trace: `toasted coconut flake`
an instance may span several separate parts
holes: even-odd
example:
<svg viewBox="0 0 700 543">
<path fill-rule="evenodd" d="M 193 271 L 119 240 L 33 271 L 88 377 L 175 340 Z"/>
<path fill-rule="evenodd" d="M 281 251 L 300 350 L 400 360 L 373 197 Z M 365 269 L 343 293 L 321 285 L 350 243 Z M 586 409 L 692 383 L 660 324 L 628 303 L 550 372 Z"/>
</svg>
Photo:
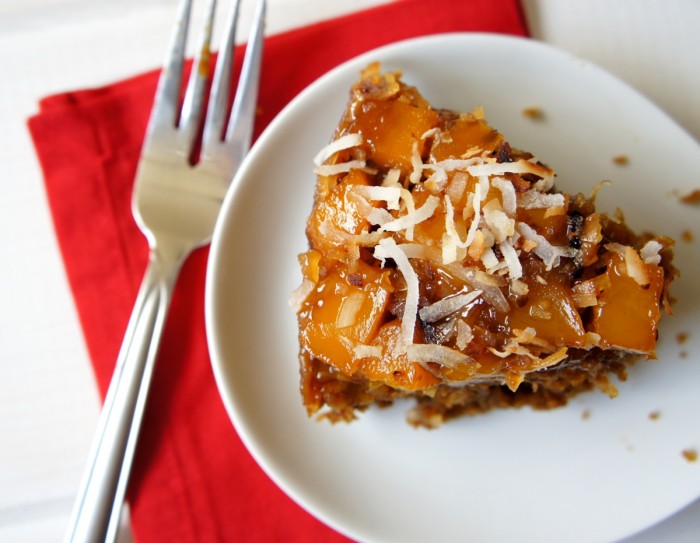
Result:
<svg viewBox="0 0 700 543">
<path fill-rule="evenodd" d="M 353 160 L 351 161 L 335 164 L 318 166 L 314 171 L 315 174 L 321 176 L 331 176 L 346 173 L 353 169 L 364 169 L 367 163 L 363 160 Z"/>
<path fill-rule="evenodd" d="M 563 194 L 555 193 L 544 193 L 534 189 L 521 193 L 518 198 L 518 206 L 524 209 L 562 208 L 565 206 L 565 198 Z"/>
<path fill-rule="evenodd" d="M 528 294 L 529 290 L 528 284 L 523 281 L 519 279 L 515 279 L 511 281 L 511 289 L 513 294 L 523 296 Z"/>
<path fill-rule="evenodd" d="M 446 233 L 443 237 L 442 249 L 443 263 L 448 264 L 457 260 L 457 249 L 466 247 L 466 242 L 463 242 L 458 234 L 454 220 L 454 208 L 450 199 L 447 195 L 444 197 L 445 217 L 445 229 Z"/>
<path fill-rule="evenodd" d="M 483 230 L 477 230 L 474 240 L 470 246 L 468 252 L 469 257 L 475 261 L 482 260 L 486 252 L 491 247 L 486 242 L 486 237 Z"/>
<path fill-rule="evenodd" d="M 627 246 L 619 243 L 608 243 L 604 245 L 604 247 L 608 251 L 616 253 L 622 256 L 625 256 Z"/>
<path fill-rule="evenodd" d="M 442 262 L 440 251 L 437 247 L 433 247 L 417 243 L 405 243 L 397 245 L 409 259 L 419 259 L 431 261 L 438 263 Z M 384 259 L 388 257 L 382 246 L 377 246 L 375 249 L 375 258 Z"/>
<path fill-rule="evenodd" d="M 460 319 L 456 321 L 456 327 L 457 335 L 455 343 L 459 350 L 463 350 L 470 344 L 474 337 L 472 329 L 470 325 L 463 320 Z"/>
<path fill-rule="evenodd" d="M 423 169 L 423 164 L 421 156 L 418 149 L 418 142 L 414 140 L 412 148 L 411 164 L 413 169 L 409 176 L 409 182 L 413 184 L 418 184 L 421 180 Z"/>
<path fill-rule="evenodd" d="M 430 218 L 434 213 L 439 204 L 439 198 L 431 195 L 420 208 L 414 210 L 394 220 L 383 225 L 380 230 L 383 231 L 397 232 L 403 230 L 420 223 Z"/>
<path fill-rule="evenodd" d="M 424 307 L 419 310 L 419 316 L 425 322 L 432 323 L 442 319 L 456 312 L 461 310 L 474 301 L 481 295 L 481 291 L 476 290 L 444 298 L 428 306 Z"/>
<path fill-rule="evenodd" d="M 470 168 L 483 164 L 483 159 L 480 157 L 472 157 L 465 159 L 460 159 L 450 158 L 434 163 L 423 164 L 421 169 L 430 170 L 434 170 L 441 169 L 447 172 L 458 170 L 461 171 L 468 172 Z"/>
<path fill-rule="evenodd" d="M 347 198 L 356 205 L 360 215 L 373 225 L 382 225 L 393 220 L 394 218 L 386 209 L 374 207 L 368 202 L 366 198 L 354 191 L 348 191 Z"/>
<path fill-rule="evenodd" d="M 407 215 L 411 215 L 416 211 L 415 202 L 412 193 L 408 190 L 404 188 L 401 188 L 401 195 L 402 201 L 405 207 L 401 209 L 405 209 Z M 414 225 L 411 224 L 406 230 L 404 234 L 405 238 L 409 241 L 413 241 Z"/>
<path fill-rule="evenodd" d="M 484 150 L 480 147 L 478 146 L 474 146 L 470 148 L 466 151 L 466 152 L 462 154 L 460 158 L 465 159 L 471 158 L 478 155 L 482 154 Z"/>
<path fill-rule="evenodd" d="M 439 137 L 441 133 L 441 131 L 439 127 L 433 127 L 422 134 L 420 137 L 421 140 L 425 140 L 432 137 Z"/>
<path fill-rule="evenodd" d="M 529 253 L 530 252 L 535 248 L 537 247 L 537 242 L 533 240 L 529 239 L 525 239 L 522 241 L 521 248 L 522 250 Z"/>
<path fill-rule="evenodd" d="M 513 341 L 519 344 L 528 344 L 537 346 L 549 351 L 553 351 L 554 347 L 551 343 L 544 339 L 537 336 L 535 328 L 527 327 L 523 330 L 517 329 L 513 329 Z"/>
<path fill-rule="evenodd" d="M 455 368 L 461 365 L 468 364 L 473 364 L 475 372 L 480 366 L 468 355 L 446 346 L 433 344 L 412 344 L 407 349 L 407 353 L 409 361 L 416 362 L 422 365 L 432 362 L 451 368 Z"/>
<path fill-rule="evenodd" d="M 382 226 L 393 220 L 393 216 L 387 211 L 383 209 L 379 208 L 372 208 L 372 210 L 368 213 L 366 217 L 369 222 L 373 225 L 377 225 Z"/>
<path fill-rule="evenodd" d="M 596 347 L 600 345 L 601 337 L 600 335 L 594 332 L 586 332 L 585 337 L 585 343 L 583 347 L 586 349 L 590 349 Z"/>
<path fill-rule="evenodd" d="M 415 330 L 415 325 L 418 308 L 419 284 L 418 278 L 407 257 L 392 238 L 385 238 L 380 241 L 379 246 L 382 247 L 388 257 L 394 260 L 398 269 L 402 274 L 407 286 L 407 292 L 402 321 L 401 326 L 401 340 L 400 351 L 403 352 L 408 346 L 412 344 Z"/>
<path fill-rule="evenodd" d="M 381 186 L 386 187 L 398 187 L 399 189 L 403 188 L 400 182 L 401 172 L 399 169 L 390 169 L 387 173 L 382 182 Z"/>
<path fill-rule="evenodd" d="M 465 243 L 466 249 L 470 246 L 474 239 L 479 225 L 481 213 L 481 206 L 482 198 L 485 197 L 488 190 L 488 178 L 482 178 L 475 187 L 473 194 L 473 199 L 472 204 L 474 212 L 470 226 L 467 233 L 467 237 Z M 485 183 L 481 182 L 485 179 Z M 485 191 L 484 189 L 484 185 L 486 185 Z"/>
<path fill-rule="evenodd" d="M 568 347 L 563 347 L 542 360 L 540 365 L 538 363 L 538 369 L 541 369 L 552 366 L 564 360 L 568 355 Z"/>
<path fill-rule="evenodd" d="M 318 154 L 314 158 L 314 163 L 316 166 L 320 166 L 330 157 L 337 152 L 362 145 L 364 140 L 361 134 L 356 133 L 352 134 L 347 134 L 330 143 L 320 150 Z"/>
<path fill-rule="evenodd" d="M 519 260 L 517 252 L 508 240 L 504 240 L 499 244 L 499 248 L 503 256 L 508 268 L 508 272 L 511 279 L 519 279 L 523 274 L 522 266 Z"/>
<path fill-rule="evenodd" d="M 498 200 L 490 200 L 482 209 L 484 219 L 496 241 L 500 243 L 515 233 L 515 220 L 502 211 Z"/>
<path fill-rule="evenodd" d="M 591 280 L 587 280 L 574 285 L 571 287 L 573 299 L 575 304 L 578 308 L 591 307 L 597 305 L 598 301 L 597 298 L 599 291 L 595 282 Z"/>
<path fill-rule="evenodd" d="M 494 270 L 500 263 L 494 251 L 490 248 L 486 248 L 483 252 L 481 257 L 481 261 L 484 266 L 487 270 Z"/>
<path fill-rule="evenodd" d="M 543 236 L 539 234 L 530 226 L 526 223 L 522 222 L 518 222 L 516 226 L 519 233 L 526 239 L 537 244 L 532 250 L 545 264 L 547 271 L 559 265 L 561 257 L 575 257 L 576 251 L 568 247 L 554 246 Z"/>
<path fill-rule="evenodd" d="M 436 169 L 432 175 L 424 182 L 424 186 L 433 193 L 437 193 L 443 190 L 448 179 L 447 173 L 442 169 Z"/>
<path fill-rule="evenodd" d="M 480 270 L 476 270 L 473 274 L 474 281 L 475 281 L 479 284 L 492 286 L 497 287 L 505 286 L 506 282 L 492 274 L 486 273 Z"/>
<path fill-rule="evenodd" d="M 661 261 L 660 251 L 664 248 L 662 244 L 655 240 L 650 240 L 643 246 L 639 254 L 646 264 L 653 264 L 658 265 Z"/>
<path fill-rule="evenodd" d="M 395 210 L 399 209 L 399 204 L 402 193 L 402 189 L 399 187 L 373 186 L 363 186 L 359 185 L 352 188 L 352 191 L 371 201 L 384 201 L 387 205 L 387 209 L 391 210 Z"/>
<path fill-rule="evenodd" d="M 502 279 L 479 270 L 462 267 L 460 264 L 454 263 L 446 266 L 448 272 L 461 279 L 474 289 L 481 290 L 484 301 L 500 312 L 508 312 L 510 307 L 504 295 L 500 289 Z"/>
<path fill-rule="evenodd" d="M 369 345 L 360 343 L 354 346 L 353 351 L 354 357 L 357 359 L 374 357 L 377 358 L 381 358 L 383 355 L 383 349 L 381 346 Z"/>
<path fill-rule="evenodd" d="M 537 304 L 533 304 L 530 309 L 530 315 L 537 318 L 544 320 L 552 320 L 552 313 L 542 306 Z"/>
<path fill-rule="evenodd" d="M 544 190 L 551 188 L 550 182 L 553 182 L 553 172 L 551 169 L 532 161 L 523 159 L 512 162 L 502 162 L 504 163 L 493 162 L 470 166 L 467 170 L 469 174 L 476 177 L 483 176 L 499 176 L 507 173 L 522 174 L 533 174 L 543 179 Z"/>
<path fill-rule="evenodd" d="M 649 274 L 644 263 L 637 252 L 631 247 L 627 247 L 625 251 L 625 263 L 627 274 L 631 277 L 641 286 L 647 286 L 650 282 Z"/>
<path fill-rule="evenodd" d="M 293 311 L 298 314 L 301 310 L 304 303 L 315 287 L 315 283 L 308 279 L 304 279 L 299 287 L 294 290 L 288 302 Z"/>
<path fill-rule="evenodd" d="M 452 202 L 457 203 L 462 199 L 467 189 L 469 179 L 466 173 L 460 172 L 455 172 L 446 188 L 446 194 Z M 445 170 L 437 170 L 441 172 Z"/>
<path fill-rule="evenodd" d="M 553 207 L 547 208 L 544 214 L 545 219 L 550 217 L 557 216 L 561 216 L 566 214 L 566 210 L 564 206 L 560 207 Z"/>
<path fill-rule="evenodd" d="M 517 205 L 517 196 L 512 182 L 502 177 L 496 177 L 490 183 L 501 192 L 503 205 L 503 210 L 507 215 L 512 217 L 516 213 Z"/>
<path fill-rule="evenodd" d="M 319 227 L 319 232 L 328 239 L 340 243 L 356 244 L 362 246 L 373 246 L 377 244 L 384 235 L 382 232 L 375 232 L 369 233 L 365 230 L 358 234 L 352 234 L 336 227 L 328 220 L 325 220 Z"/>
<path fill-rule="evenodd" d="M 489 347 L 488 350 L 493 354 L 501 358 L 506 358 L 512 355 L 518 355 L 525 356 L 532 359 L 537 359 L 538 357 L 533 354 L 529 349 L 523 346 L 518 343 L 511 340 L 504 346 L 503 350 L 499 350 L 493 347 Z"/>
</svg>

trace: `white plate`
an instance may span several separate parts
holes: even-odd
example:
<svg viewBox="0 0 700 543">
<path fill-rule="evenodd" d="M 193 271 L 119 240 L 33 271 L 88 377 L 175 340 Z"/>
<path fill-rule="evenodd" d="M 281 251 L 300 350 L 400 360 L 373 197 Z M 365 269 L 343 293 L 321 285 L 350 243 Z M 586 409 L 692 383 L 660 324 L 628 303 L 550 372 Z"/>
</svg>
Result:
<svg viewBox="0 0 700 543">
<path fill-rule="evenodd" d="M 588 192 L 602 178 L 616 181 L 602 191 L 598 204 L 606 211 L 622 207 L 631 226 L 677 237 L 688 228 L 700 237 L 700 210 L 680 204 L 673 190 L 685 192 L 700 185 L 700 151 L 698 144 L 656 107 L 632 89 L 596 67 L 535 41 L 483 34 L 452 34 L 406 41 L 374 51 L 337 68 L 306 89 L 272 123 L 251 152 L 229 192 L 213 239 L 207 284 L 207 326 L 215 377 L 232 421 L 253 456 L 280 487 L 315 516 L 353 539 L 376 542 L 475 541 L 604 541 L 626 537 L 665 518 L 700 496 L 700 465 L 684 460 L 682 450 L 700 447 L 699 337 L 699 256 L 694 244 L 678 241 L 676 262 L 684 273 L 672 291 L 679 300 L 673 317 L 664 319 L 657 361 L 637 364 L 615 401 L 599 393 L 585 394 L 557 411 L 505 410 L 450 422 L 437 431 L 415 430 L 404 422 L 405 405 L 368 411 L 352 424 L 331 425 L 307 419 L 298 390 L 296 319 L 286 302 L 300 281 L 296 255 L 306 249 L 304 230 L 314 191 L 312 156 L 330 139 L 360 69 L 372 60 L 381 60 L 387 69 L 399 69 L 434 105 L 464 111 L 483 104 L 489 121 L 515 146 L 528 149 L 557 170 L 561 190 Z M 521 112 L 532 105 L 544 109 L 546 121 L 527 120 Z M 627 167 L 616 166 L 611 158 L 624 154 L 630 159 Z M 681 331 L 692 332 L 687 342 L 680 346 L 674 337 Z M 648 416 L 655 410 L 661 414 L 656 421 Z"/>
</svg>

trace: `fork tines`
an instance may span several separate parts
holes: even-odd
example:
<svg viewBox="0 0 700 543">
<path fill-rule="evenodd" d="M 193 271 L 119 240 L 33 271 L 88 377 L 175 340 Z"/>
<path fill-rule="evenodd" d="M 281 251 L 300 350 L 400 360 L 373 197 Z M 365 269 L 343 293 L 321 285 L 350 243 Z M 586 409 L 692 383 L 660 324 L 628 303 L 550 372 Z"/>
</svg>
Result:
<svg viewBox="0 0 700 543">
<path fill-rule="evenodd" d="M 235 97 L 229 114 L 231 83 L 234 60 L 235 37 L 240 0 L 233 0 L 227 20 L 213 75 L 211 77 L 211 39 L 217 0 L 208 0 L 205 23 L 198 42 L 183 102 L 180 109 L 183 68 L 188 29 L 192 8 L 192 0 L 182 0 L 177 23 L 169 50 L 169 54 L 160 78 L 148 130 L 146 145 L 162 141 L 171 147 L 176 146 L 178 152 L 189 158 L 193 151 L 200 135 L 202 135 L 202 156 L 215 162 L 222 160 L 228 164 L 232 160 L 240 160 L 249 148 L 252 136 L 261 64 L 266 4 L 265 0 L 258 0 Z M 210 80 L 211 88 L 203 127 L 202 120 Z"/>
</svg>

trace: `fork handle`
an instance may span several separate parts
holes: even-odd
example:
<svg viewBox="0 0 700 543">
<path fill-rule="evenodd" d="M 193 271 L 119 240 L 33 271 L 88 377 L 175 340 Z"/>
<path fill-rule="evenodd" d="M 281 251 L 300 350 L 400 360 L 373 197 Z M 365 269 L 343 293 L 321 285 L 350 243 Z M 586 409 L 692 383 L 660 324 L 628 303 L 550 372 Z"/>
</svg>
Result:
<svg viewBox="0 0 700 543">
<path fill-rule="evenodd" d="M 180 268 L 180 258 L 167 259 L 152 250 L 149 261 L 127 329 L 98 423 L 98 427 L 74 507 L 70 524 L 64 541 L 72 543 L 115 541 L 122 508 L 157 352 L 174 285 Z"/>
</svg>

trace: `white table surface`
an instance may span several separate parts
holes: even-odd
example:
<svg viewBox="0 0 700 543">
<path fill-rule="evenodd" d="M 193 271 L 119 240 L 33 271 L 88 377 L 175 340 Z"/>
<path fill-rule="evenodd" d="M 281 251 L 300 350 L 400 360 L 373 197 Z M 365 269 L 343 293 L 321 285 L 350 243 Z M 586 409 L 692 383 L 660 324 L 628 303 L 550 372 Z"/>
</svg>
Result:
<svg viewBox="0 0 700 543">
<path fill-rule="evenodd" d="M 165 49 L 178 0 L 26 0 L 0 3 L 0 157 L 5 169 L 0 178 L 0 237 L 4 254 L 0 272 L 0 542 L 50 542 L 62 539 L 96 424 L 99 402 L 85 347 L 52 228 L 40 170 L 26 127 L 26 118 L 35 112 L 38 99 L 50 93 L 105 84 L 160 65 Z M 650 97 L 692 135 L 700 141 L 700 72 L 696 55 L 700 52 L 700 2 L 693 0 L 523 0 L 533 36 L 603 66 Z M 269 0 L 268 32 L 275 32 L 375 4 L 387 0 Z M 627 541 L 637 543 L 665 542 L 686 543 L 700 541 L 700 500 L 674 516 Z M 244 40 L 253 2 L 243 0 L 240 40 Z M 203 1 L 196 6 L 198 18 Z"/>
</svg>

